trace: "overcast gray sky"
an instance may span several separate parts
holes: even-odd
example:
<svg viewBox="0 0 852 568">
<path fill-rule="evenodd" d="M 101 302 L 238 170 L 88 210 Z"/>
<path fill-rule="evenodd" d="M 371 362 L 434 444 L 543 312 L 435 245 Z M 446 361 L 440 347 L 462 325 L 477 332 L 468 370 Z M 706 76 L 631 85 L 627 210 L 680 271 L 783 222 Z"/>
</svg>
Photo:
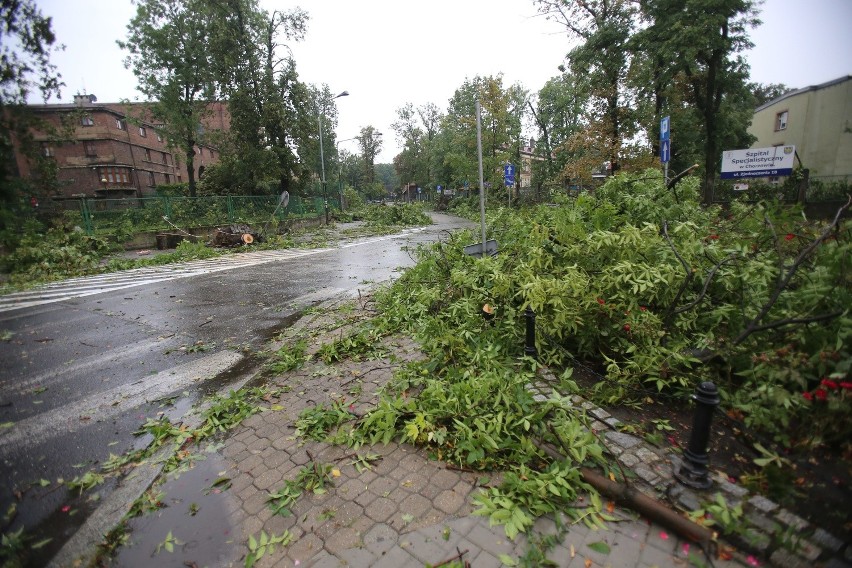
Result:
<svg viewBox="0 0 852 568">
<path fill-rule="evenodd" d="M 260 0 L 266 10 L 288 10 L 299 5 L 311 14 L 305 41 L 291 45 L 302 80 L 314 84 L 327 83 L 333 92 L 349 91 L 350 96 L 337 100 L 339 112 L 338 139 L 355 137 L 361 128 L 370 124 L 384 133 L 384 147 L 376 162 L 391 162 L 399 148 L 391 127 L 397 109 L 407 102 L 419 105 L 432 102 L 445 111 L 449 99 L 466 78 L 503 73 L 505 85 L 517 82 L 534 93 L 552 78 L 571 47 L 561 27 L 538 16 L 532 0 L 433 0 L 418 2 L 402 0 Z M 748 54 L 753 82 L 782 83 L 797 88 L 820 83 L 852 73 L 852 36 L 848 28 L 852 18 L 852 0 L 766 0 L 760 13 L 763 24 L 750 33 L 755 46 Z M 135 76 L 123 67 L 124 54 L 115 43 L 124 36 L 135 9 L 130 0 L 36 0 L 45 15 L 52 17 L 58 40 L 67 50 L 52 57 L 66 85 L 62 91 L 62 102 L 69 102 L 76 92 L 94 93 L 102 103 L 137 98 Z M 355 151 L 354 141 L 342 145 Z"/>
</svg>

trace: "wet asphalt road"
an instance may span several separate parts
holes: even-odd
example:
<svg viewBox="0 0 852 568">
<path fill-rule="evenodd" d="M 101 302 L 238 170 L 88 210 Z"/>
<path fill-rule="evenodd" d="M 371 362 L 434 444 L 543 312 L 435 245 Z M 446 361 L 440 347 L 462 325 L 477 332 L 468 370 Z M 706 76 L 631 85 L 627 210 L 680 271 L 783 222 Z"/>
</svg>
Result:
<svg viewBox="0 0 852 568">
<path fill-rule="evenodd" d="M 22 526 L 35 537 L 54 537 L 44 553 L 58 548 L 97 505 L 75 497 L 56 481 L 69 480 L 90 470 L 109 457 L 148 443 L 132 434 L 147 419 L 162 411 L 177 419 L 206 392 L 218 390 L 252 371 L 257 362 L 240 353 L 260 350 L 272 336 L 289 326 L 307 306 L 343 294 L 354 295 L 376 283 L 394 278 L 400 268 L 414 263 L 406 248 L 448 237 L 446 231 L 472 224 L 448 215 L 433 214 L 435 223 L 421 231 L 386 237 L 373 237 L 310 255 L 138 286 L 0 313 L 0 332 L 12 333 L 10 341 L 0 341 L 0 494 L 0 515 L 16 503 L 18 512 L 11 526 L 0 525 L 4 531 Z"/>
</svg>

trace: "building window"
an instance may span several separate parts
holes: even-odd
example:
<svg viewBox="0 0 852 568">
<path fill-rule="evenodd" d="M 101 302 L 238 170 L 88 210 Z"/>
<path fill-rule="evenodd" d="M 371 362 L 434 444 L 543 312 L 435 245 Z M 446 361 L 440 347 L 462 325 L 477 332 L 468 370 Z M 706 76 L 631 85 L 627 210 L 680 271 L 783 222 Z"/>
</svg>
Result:
<svg viewBox="0 0 852 568">
<path fill-rule="evenodd" d="M 80 120 L 80 124 L 83 126 L 93 126 L 94 122 L 90 115 L 83 115 Z"/>
<path fill-rule="evenodd" d="M 149 171 L 148 174 L 149 181 L 148 185 L 152 187 L 155 187 L 155 175 L 153 171 Z"/>
<path fill-rule="evenodd" d="M 168 165 L 168 154 L 164 152 L 162 154 L 162 163 L 166 165 Z"/>
<path fill-rule="evenodd" d="M 130 185 L 130 172 L 129 168 L 115 167 L 105 167 L 100 169 L 101 173 L 101 182 L 105 179 L 107 185 Z"/>
<path fill-rule="evenodd" d="M 41 148 L 42 146 L 42 155 L 45 157 L 54 157 L 54 150 L 50 145 L 46 143 L 42 143 Z"/>
<path fill-rule="evenodd" d="M 94 142 L 84 142 L 84 150 L 85 156 L 90 157 L 97 157 L 96 147 Z"/>
<path fill-rule="evenodd" d="M 145 127 L 141 126 L 139 128 L 139 135 L 142 137 L 147 137 L 147 131 Z"/>
<path fill-rule="evenodd" d="M 149 149 L 145 148 L 144 151 L 144 160 L 150 162 L 151 160 L 151 154 Z"/>
<path fill-rule="evenodd" d="M 125 120 L 116 118 L 115 121 L 116 128 L 120 130 L 127 130 L 127 128 Z"/>
<path fill-rule="evenodd" d="M 157 132 L 157 138 L 158 142 L 163 142 L 163 138 L 161 133 Z"/>
<path fill-rule="evenodd" d="M 171 183 L 171 176 L 168 174 L 164 174 L 165 178 L 166 185 Z"/>
<path fill-rule="evenodd" d="M 779 131 L 787 129 L 788 117 L 788 111 L 784 111 L 777 114 L 776 116 L 775 131 Z"/>
</svg>

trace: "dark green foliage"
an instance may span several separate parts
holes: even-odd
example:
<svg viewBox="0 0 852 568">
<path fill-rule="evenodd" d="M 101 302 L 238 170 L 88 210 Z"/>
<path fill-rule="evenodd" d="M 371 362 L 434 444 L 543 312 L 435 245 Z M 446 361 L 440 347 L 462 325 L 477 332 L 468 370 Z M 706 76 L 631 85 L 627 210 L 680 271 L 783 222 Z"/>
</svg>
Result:
<svg viewBox="0 0 852 568">
<path fill-rule="evenodd" d="M 834 376 L 833 385 L 847 380 L 852 355 L 847 347 L 852 329 L 848 306 L 852 300 L 849 272 L 850 230 L 847 223 L 826 234 L 825 223 L 805 222 L 798 212 L 771 204 L 732 204 L 728 213 L 698 207 L 697 179 L 686 180 L 667 191 L 656 173 L 613 178 L 596 193 L 548 207 L 509 213 L 504 208 L 491 215 L 488 225 L 500 238 L 500 255 L 476 261 L 461 254 L 461 247 L 475 240 L 467 235 L 423 251 L 418 265 L 404 274 L 389 292 L 383 309 L 388 319 L 421 335 L 426 346 L 442 354 L 435 367 L 466 365 L 469 357 L 492 350 L 518 356 L 523 346 L 522 310 L 528 305 L 536 311 L 541 359 L 552 366 L 571 366 L 573 357 L 594 363 L 608 376 L 596 387 L 600 401 L 615 402 L 638 396 L 647 389 L 686 394 L 707 377 L 720 384 L 725 401 L 753 427 L 765 429 L 782 441 L 842 441 L 849 430 L 836 413 L 848 409 L 847 390 L 825 388 L 825 401 L 809 400 L 824 377 Z M 716 353 L 727 363 L 722 378 L 717 367 L 699 364 L 692 354 L 703 351 Z M 484 329 L 480 309 L 486 302 L 495 309 L 495 319 Z"/>
<path fill-rule="evenodd" d="M 81 230 L 58 227 L 39 231 L 37 227 L 31 227 L 35 230 L 26 231 L 12 253 L 2 258 L 2 270 L 11 272 L 11 283 L 19 285 L 53 279 L 60 275 L 68 277 L 92 273 L 97 269 L 102 258 L 114 249 L 114 245 L 99 237 L 87 236 Z"/>
</svg>

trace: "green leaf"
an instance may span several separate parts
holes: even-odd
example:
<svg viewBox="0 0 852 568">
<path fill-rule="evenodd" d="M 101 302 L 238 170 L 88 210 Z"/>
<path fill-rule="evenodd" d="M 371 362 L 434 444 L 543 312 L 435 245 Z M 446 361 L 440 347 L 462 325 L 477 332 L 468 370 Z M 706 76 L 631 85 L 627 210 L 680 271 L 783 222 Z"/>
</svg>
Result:
<svg viewBox="0 0 852 568">
<path fill-rule="evenodd" d="M 499 559 L 504 566 L 514 567 L 519 565 L 518 564 L 517 560 L 513 558 L 506 554 L 500 554 Z"/>
<path fill-rule="evenodd" d="M 603 542 L 599 541 L 593 543 L 587 544 L 588 548 L 598 553 L 606 555 L 610 553 L 611 549 L 609 545 Z"/>
<path fill-rule="evenodd" d="M 30 547 L 32 550 L 36 550 L 40 549 L 53 540 L 50 536 L 47 538 L 43 539 L 31 545 Z"/>
</svg>

